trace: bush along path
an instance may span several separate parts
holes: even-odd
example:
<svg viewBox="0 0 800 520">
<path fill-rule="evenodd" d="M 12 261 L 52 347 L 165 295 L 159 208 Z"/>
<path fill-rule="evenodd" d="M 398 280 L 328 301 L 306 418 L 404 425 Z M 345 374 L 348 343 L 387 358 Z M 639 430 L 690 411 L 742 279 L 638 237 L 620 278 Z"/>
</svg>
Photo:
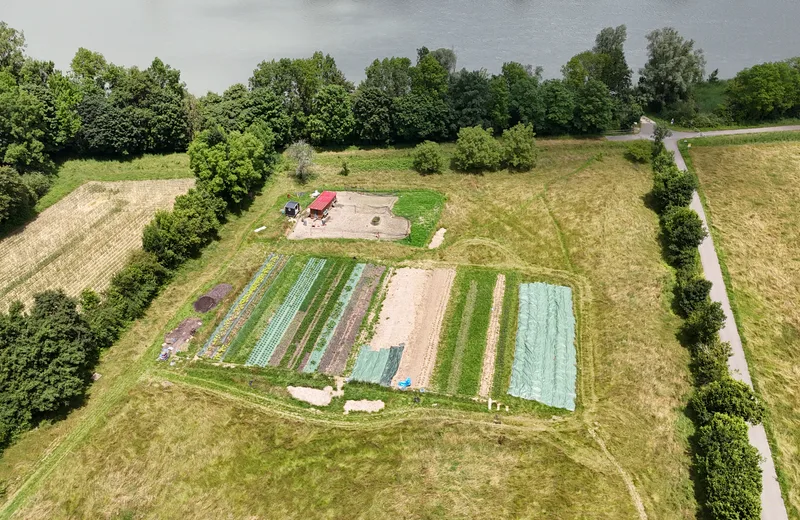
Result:
<svg viewBox="0 0 800 520">
<path fill-rule="evenodd" d="M 647 118 L 642 119 L 642 133 L 637 136 L 608 137 L 612 140 L 623 140 L 655 138 L 653 154 L 654 188 L 652 194 L 662 218 L 662 226 L 669 260 L 676 269 L 676 304 L 686 318 L 683 334 L 692 354 L 692 366 L 698 388 L 690 403 L 698 431 L 695 441 L 696 468 L 704 484 L 704 506 L 710 518 L 726 518 L 783 520 L 788 518 L 765 429 L 761 421 L 764 411 L 754 394 L 745 355 L 730 305 L 718 257 L 711 236 L 707 233 L 708 223 L 696 187 L 696 179 L 689 173 L 677 145 L 678 140 L 704 136 L 698 133 L 662 134 Z M 775 127 L 771 128 L 708 132 L 706 136 L 794 130 L 798 127 Z"/>
</svg>

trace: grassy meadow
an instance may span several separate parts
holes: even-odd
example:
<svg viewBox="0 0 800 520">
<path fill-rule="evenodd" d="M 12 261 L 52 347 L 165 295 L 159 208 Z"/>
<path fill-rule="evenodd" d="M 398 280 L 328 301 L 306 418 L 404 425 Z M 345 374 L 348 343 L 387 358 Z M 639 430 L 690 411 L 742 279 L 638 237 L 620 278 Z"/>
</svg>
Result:
<svg viewBox="0 0 800 520">
<path fill-rule="evenodd" d="M 232 218 L 201 258 L 189 262 L 149 310 L 106 355 L 96 370 L 104 376 L 93 386 L 86 404 L 62 420 L 28 433 L 2 455 L 0 471 L 6 502 L 0 518 L 16 513 L 27 518 L 100 516 L 149 517 L 372 518 L 389 514 L 412 518 L 639 518 L 638 501 L 651 518 L 694 518 L 696 511 L 687 440 L 692 426 L 682 411 L 690 386 L 688 355 L 675 338 L 680 321 L 670 310 L 671 273 L 660 256 L 658 218 L 643 202 L 651 184 L 650 170 L 624 160 L 624 145 L 599 141 L 541 140 L 539 165 L 530 173 L 493 172 L 478 176 L 451 172 L 423 177 L 410 170 L 410 149 L 345 150 L 318 154 L 317 178 L 301 187 L 279 171 L 245 212 Z M 484 267 L 509 274 L 504 307 L 514 309 L 502 317 L 493 395 L 502 397 L 513 356 L 516 315 L 515 284 L 524 279 L 572 285 L 578 325 L 578 409 L 571 415 L 512 406 L 512 412 L 499 414 L 500 424 L 479 404 L 463 397 L 440 401 L 432 394 L 416 405 L 407 393 L 391 392 L 384 412 L 375 416 L 342 416 L 340 401 L 328 411 L 315 412 L 287 398 L 282 385 L 298 380 L 316 387 L 329 383 L 324 378 L 271 369 L 242 371 L 182 361 L 173 369 L 154 362 L 165 332 L 193 313 L 191 301 L 218 282 L 243 286 L 269 251 L 285 254 L 348 257 L 394 265 Z M 437 226 L 448 228 L 443 245 L 435 251 L 402 243 L 349 240 L 288 241 L 284 236 L 287 224 L 278 212 L 288 193 L 334 186 L 341 189 L 435 191 L 447 199 Z M 465 348 L 456 389 L 472 389 L 480 372 L 479 349 Z M 347 384 L 347 398 L 374 398 L 376 390 Z M 491 298 L 492 282 L 480 283 L 474 296 L 476 307 Z M 195 342 L 201 344 L 213 328 L 214 314 L 208 314 Z M 345 159 L 351 173 L 345 177 L 338 174 Z M 448 332 L 457 347 L 459 330 Z"/>
<path fill-rule="evenodd" d="M 729 295 L 748 359 L 750 371 L 759 394 L 766 402 L 769 414 L 766 422 L 788 506 L 796 519 L 800 508 L 800 372 L 796 361 L 800 343 L 800 209 L 797 202 L 800 197 L 800 143 L 788 141 L 791 135 L 777 137 L 781 142 L 761 142 L 708 139 L 691 148 L 691 163 L 699 178 L 718 253 L 723 265 Z"/>
</svg>

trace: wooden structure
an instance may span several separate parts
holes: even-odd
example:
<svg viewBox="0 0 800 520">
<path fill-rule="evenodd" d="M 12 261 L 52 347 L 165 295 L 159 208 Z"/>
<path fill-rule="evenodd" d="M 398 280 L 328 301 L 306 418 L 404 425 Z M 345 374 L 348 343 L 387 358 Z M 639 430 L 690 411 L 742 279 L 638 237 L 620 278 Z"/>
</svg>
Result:
<svg viewBox="0 0 800 520">
<path fill-rule="evenodd" d="M 295 201 L 288 201 L 284 207 L 284 212 L 285 216 L 290 217 L 297 217 L 301 211 L 301 207 L 299 203 Z"/>
<path fill-rule="evenodd" d="M 309 207 L 310 217 L 313 219 L 321 219 L 327 217 L 329 210 L 337 201 L 336 192 L 328 191 L 324 191 L 313 201 Z"/>
</svg>

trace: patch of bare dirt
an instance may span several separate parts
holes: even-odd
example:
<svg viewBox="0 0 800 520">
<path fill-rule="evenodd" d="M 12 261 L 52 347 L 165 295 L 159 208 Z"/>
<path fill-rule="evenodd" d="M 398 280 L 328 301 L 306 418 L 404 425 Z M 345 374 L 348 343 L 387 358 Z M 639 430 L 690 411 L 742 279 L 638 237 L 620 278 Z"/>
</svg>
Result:
<svg viewBox="0 0 800 520">
<path fill-rule="evenodd" d="M 401 268 L 396 270 L 389 283 L 387 294 L 380 313 L 374 336 L 369 345 L 376 350 L 401 345 L 408 345 L 415 326 L 417 306 L 421 305 L 426 283 L 430 275 L 430 271 L 416 268 Z"/>
<path fill-rule="evenodd" d="M 193 305 L 195 311 L 203 313 L 207 312 L 217 306 L 232 289 L 232 285 L 226 283 L 222 283 L 217 285 L 208 292 L 196 300 Z"/>
<path fill-rule="evenodd" d="M 405 346 L 399 368 L 392 382 L 393 387 L 399 381 L 411 378 L 411 388 L 424 388 L 428 386 L 435 363 L 443 321 L 456 272 L 452 269 L 436 269 L 428 272 L 423 291 L 416 303 L 415 325 L 409 341 Z"/>
<path fill-rule="evenodd" d="M 332 387 L 328 386 L 321 390 L 307 387 L 300 387 L 288 386 L 287 390 L 293 398 L 303 401 L 315 406 L 328 406 L 332 399 L 334 393 Z"/>
<path fill-rule="evenodd" d="M 344 370 L 351 351 L 355 343 L 357 335 L 363 323 L 373 295 L 377 287 L 385 268 L 384 266 L 367 265 L 355 289 L 342 318 L 335 331 L 328 348 L 320 361 L 319 372 L 330 375 L 340 375 Z"/>
<path fill-rule="evenodd" d="M 194 334 L 202 324 L 202 320 L 195 318 L 187 318 L 165 336 L 165 340 L 162 347 L 167 348 L 172 347 L 171 354 L 185 350 L 189 342 L 193 337 Z"/>
<path fill-rule="evenodd" d="M 344 407 L 344 414 L 348 414 L 351 412 L 361 412 L 372 413 L 380 411 L 385 407 L 385 403 L 381 400 L 365 400 L 347 400 Z"/>
<path fill-rule="evenodd" d="M 428 247 L 430 249 L 435 249 L 439 247 L 443 242 L 445 234 L 447 230 L 446 228 L 441 228 L 436 231 Z"/>
<path fill-rule="evenodd" d="M 492 387 L 495 370 L 496 347 L 499 338 L 500 322 L 502 311 L 505 288 L 505 275 L 499 273 L 493 293 L 493 305 L 491 313 L 489 327 L 487 333 L 487 343 L 484 356 L 479 392 L 479 396 L 484 397 L 488 397 Z"/>
<path fill-rule="evenodd" d="M 351 238 L 373 240 L 401 240 L 410 234 L 410 222 L 406 219 L 392 214 L 392 208 L 398 197 L 352 192 L 337 192 L 337 203 L 329 211 L 329 215 L 324 222 L 312 220 L 308 218 L 299 218 L 287 238 L 294 240 L 314 238 Z"/>
</svg>

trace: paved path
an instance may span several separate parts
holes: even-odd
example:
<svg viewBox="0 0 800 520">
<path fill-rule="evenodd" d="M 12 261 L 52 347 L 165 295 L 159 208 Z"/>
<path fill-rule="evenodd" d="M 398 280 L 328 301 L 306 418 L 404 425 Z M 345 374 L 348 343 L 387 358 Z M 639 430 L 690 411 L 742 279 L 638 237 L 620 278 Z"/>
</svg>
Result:
<svg viewBox="0 0 800 520">
<path fill-rule="evenodd" d="M 753 386 L 739 333 L 733 316 L 720 264 L 710 232 L 708 237 L 699 245 L 699 252 L 704 273 L 707 279 L 712 282 L 711 299 L 721 303 L 726 318 L 725 323 L 720 331 L 720 340 L 730 342 L 732 354 L 728 361 L 729 370 L 733 378 Z M 789 520 L 782 496 L 771 451 L 763 424 L 750 426 L 748 431 L 750 443 L 757 448 L 762 458 L 761 468 L 763 472 L 762 503 L 762 520 Z M 698 137 L 786 131 L 800 131 L 800 125 L 703 132 L 675 132 L 664 141 L 665 147 L 675 153 L 675 162 L 682 171 L 688 169 L 678 147 L 678 140 Z M 609 140 L 621 141 L 652 138 L 654 122 L 646 118 L 642 118 L 641 131 L 638 135 L 610 136 Z M 690 207 L 698 213 L 705 227 L 709 228 L 705 212 L 697 192 L 694 192 Z"/>
</svg>

